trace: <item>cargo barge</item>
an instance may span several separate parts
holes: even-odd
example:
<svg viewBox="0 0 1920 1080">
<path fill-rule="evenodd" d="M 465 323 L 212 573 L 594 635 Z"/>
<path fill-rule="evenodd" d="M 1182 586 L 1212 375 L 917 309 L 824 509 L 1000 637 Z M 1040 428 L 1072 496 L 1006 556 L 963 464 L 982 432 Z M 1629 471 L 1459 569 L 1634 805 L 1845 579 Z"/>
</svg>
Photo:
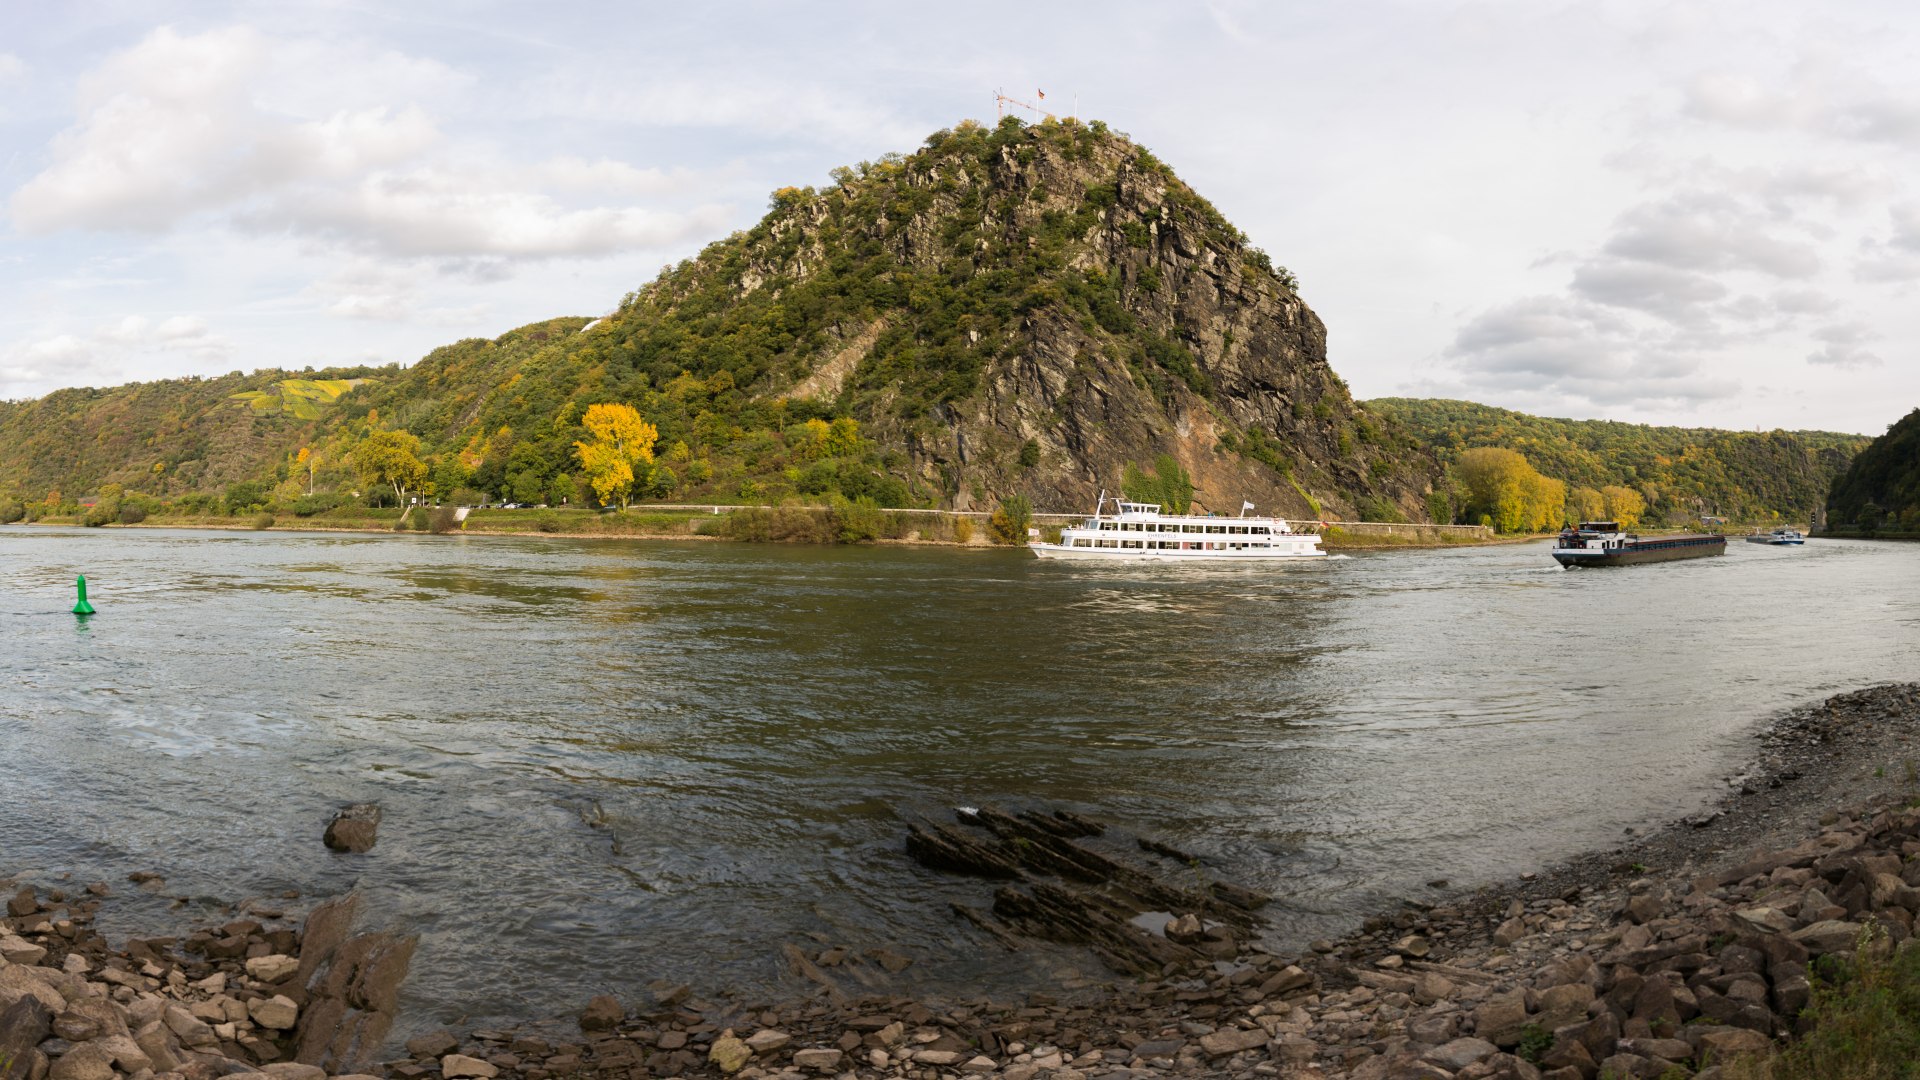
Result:
<svg viewBox="0 0 1920 1080">
<path fill-rule="evenodd" d="M 1553 557 L 1563 567 L 1609 567 L 1723 555 L 1726 550 L 1727 538 L 1719 534 L 1688 534 L 1648 537 L 1625 533 L 1615 521 L 1583 522 L 1578 527 L 1563 530 L 1552 550 Z"/>
</svg>

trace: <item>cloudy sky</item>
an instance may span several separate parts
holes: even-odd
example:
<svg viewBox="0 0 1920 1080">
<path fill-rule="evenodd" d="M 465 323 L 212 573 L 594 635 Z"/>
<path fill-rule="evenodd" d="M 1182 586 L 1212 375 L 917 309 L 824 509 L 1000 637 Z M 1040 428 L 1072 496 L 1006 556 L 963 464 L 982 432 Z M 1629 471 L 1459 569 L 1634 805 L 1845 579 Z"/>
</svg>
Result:
<svg viewBox="0 0 1920 1080">
<path fill-rule="evenodd" d="M 0 398 L 189 373 L 415 359 L 437 345 L 559 314 L 602 314 L 664 265 L 757 218 L 775 186 L 824 182 L 829 168 L 905 149 L 964 117 L 992 119 L 996 86 L 1104 120 L 1150 147 L 1301 279 L 1303 295 L 1329 324 L 1332 362 L 1360 395 L 1450 395 L 1556 415 L 1737 427 L 1808 427 L 1876 433 L 1920 402 L 1920 366 L 1908 347 L 1920 330 L 1920 9 L 1893 3 L 1374 2 L 820 3 L 200 3 L 0 0 Z"/>
</svg>

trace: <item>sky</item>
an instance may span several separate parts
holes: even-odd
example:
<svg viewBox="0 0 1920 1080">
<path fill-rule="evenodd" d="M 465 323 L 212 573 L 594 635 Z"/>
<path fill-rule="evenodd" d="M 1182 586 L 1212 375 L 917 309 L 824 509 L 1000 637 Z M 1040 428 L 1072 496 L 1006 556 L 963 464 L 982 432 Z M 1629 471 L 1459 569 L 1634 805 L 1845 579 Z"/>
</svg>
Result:
<svg viewBox="0 0 1920 1080">
<path fill-rule="evenodd" d="M 995 115 L 994 90 L 1123 130 L 1158 155 L 1301 281 L 1301 294 L 1328 324 L 1330 361 L 1358 396 L 1455 396 L 1546 415 L 1739 428 L 1808 428 L 1877 434 L 1920 402 L 1920 293 L 1920 8 L 1894 3 L 1708 3 L 1511 0 L 1287 2 L 759 3 L 220 2 L 0 0 L 0 399 L 190 374 L 416 360 L 437 346 L 559 315 L 603 315 L 665 266 L 760 218 L 775 187 L 825 183 L 830 168 L 916 148 L 931 131 Z"/>
</svg>

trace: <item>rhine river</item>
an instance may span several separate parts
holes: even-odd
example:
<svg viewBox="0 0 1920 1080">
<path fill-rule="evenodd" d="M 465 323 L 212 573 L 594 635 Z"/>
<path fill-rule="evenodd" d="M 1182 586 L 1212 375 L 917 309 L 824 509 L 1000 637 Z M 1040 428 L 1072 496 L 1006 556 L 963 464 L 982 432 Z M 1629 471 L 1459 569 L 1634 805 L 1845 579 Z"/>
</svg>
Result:
<svg viewBox="0 0 1920 1080">
<path fill-rule="evenodd" d="M 1298 947 L 1445 878 L 1462 887 L 1502 878 L 1695 809 L 1753 749 L 1747 731 L 1782 708 L 1874 682 L 1920 678 L 1920 546 L 1816 541 L 1799 550 L 1732 543 L 1728 557 L 1609 571 L 1561 572 L 1540 544 L 1375 554 L 1287 569 L 1071 567 L 1007 551 L 325 534 L 0 528 L 0 869 L 42 884 L 114 883 L 102 928 L 115 938 L 207 920 L 213 905 L 297 889 L 310 898 L 361 888 L 372 924 L 422 935 L 408 994 L 416 1018 L 478 1019 L 567 1013 L 593 992 L 636 993 L 655 978 L 779 994 L 782 944 L 891 947 L 915 960 L 897 987 L 1001 989 L 1100 974 L 1093 961 L 1061 950 L 1007 955 L 953 916 L 947 902 L 990 903 L 987 883 L 930 875 L 904 857 L 902 815 L 976 804 L 1064 806 L 1204 855 L 1212 873 L 1274 892 L 1275 947 Z M 332 809 L 377 800 L 386 814 L 372 855 L 336 856 L 318 839 Z M 83 624 L 68 613 L 74 573 L 86 572 L 99 614 Z M 135 870 L 161 870 L 184 909 L 126 884 Z"/>
</svg>

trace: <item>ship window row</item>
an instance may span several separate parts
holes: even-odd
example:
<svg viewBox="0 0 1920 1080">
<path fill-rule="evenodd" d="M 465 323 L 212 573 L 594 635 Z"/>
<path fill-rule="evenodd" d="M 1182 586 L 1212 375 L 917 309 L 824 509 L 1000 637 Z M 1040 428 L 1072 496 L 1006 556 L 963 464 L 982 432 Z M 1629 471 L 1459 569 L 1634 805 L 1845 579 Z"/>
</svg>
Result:
<svg viewBox="0 0 1920 1080">
<path fill-rule="evenodd" d="M 1069 546 L 1080 548 L 1090 548 L 1140 550 L 1240 550 L 1250 548 L 1268 548 L 1276 546 L 1270 543 L 1258 542 L 1122 540 L 1102 538 L 1074 538 Z"/>
<path fill-rule="evenodd" d="M 1099 523 L 1100 530 L 1105 531 L 1230 535 L 1272 535 L 1272 526 L 1202 525 L 1191 524 L 1179 525 L 1165 525 L 1153 523 L 1103 521 Z"/>
</svg>

